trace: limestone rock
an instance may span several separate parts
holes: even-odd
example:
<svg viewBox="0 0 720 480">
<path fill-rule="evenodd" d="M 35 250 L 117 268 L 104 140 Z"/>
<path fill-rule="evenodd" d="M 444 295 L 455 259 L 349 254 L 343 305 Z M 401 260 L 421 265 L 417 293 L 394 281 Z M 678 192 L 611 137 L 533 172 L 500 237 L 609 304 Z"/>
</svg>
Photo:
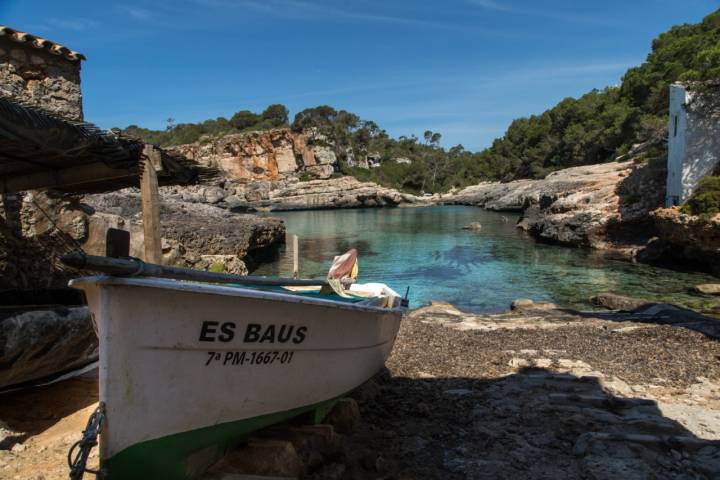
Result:
<svg viewBox="0 0 720 480">
<path fill-rule="evenodd" d="M 591 297 L 590 301 L 595 305 L 603 307 L 612 310 L 632 311 L 652 303 L 647 301 L 610 293 L 604 293 Z"/>
<path fill-rule="evenodd" d="M 482 230 L 482 224 L 479 222 L 472 222 L 462 227 L 463 229 L 478 232 Z"/>
<path fill-rule="evenodd" d="M 534 305 L 534 301 L 530 299 L 515 299 L 511 304 L 511 310 L 519 310 L 532 308 Z"/>
<path fill-rule="evenodd" d="M 297 478 L 303 472 L 303 464 L 292 443 L 288 441 L 252 439 L 245 445 L 228 453 L 207 472 L 207 478 L 222 478 L 222 475 L 239 474 Z"/>
<path fill-rule="evenodd" d="M 284 223 L 280 219 L 234 213 L 219 207 L 202 203 L 188 202 L 178 198 L 178 187 L 161 187 L 161 219 L 162 235 L 165 240 L 163 251 L 164 259 L 168 264 L 182 267 L 207 269 L 214 263 L 222 263 L 225 272 L 243 274 L 265 259 L 271 258 L 278 247 L 284 242 L 285 230 Z M 132 239 L 142 239 L 140 199 L 138 189 L 125 189 L 115 192 L 84 196 L 83 201 L 94 209 L 97 214 L 111 211 L 128 220 L 123 228 L 131 230 L 131 256 L 143 257 L 143 244 Z"/>
<path fill-rule="evenodd" d="M 194 264 L 194 269 L 212 271 L 218 273 L 224 273 L 240 275 L 248 275 L 248 270 L 244 262 L 235 255 L 201 255 L 200 259 L 201 260 Z"/>
<path fill-rule="evenodd" d="M 369 182 L 361 182 L 353 177 L 340 177 L 323 180 L 318 180 L 272 183 L 266 197 L 257 196 L 246 194 L 246 206 L 251 209 L 290 210 L 312 209 L 374 207 L 429 204 L 431 201 L 407 194 Z"/>
<path fill-rule="evenodd" d="M 59 373 L 81 367 L 96 360 L 98 353 L 98 342 L 89 312 L 86 307 L 79 307 L 27 311 L 0 318 L 0 364 L 4 365 L 0 373 L 0 387 L 36 380 Z"/>
<path fill-rule="evenodd" d="M 506 183 L 481 183 L 443 197 L 443 203 L 475 205 L 491 210 L 522 212 L 522 217 L 518 223 L 518 227 L 545 241 L 602 248 L 609 248 L 616 243 L 623 244 L 628 242 L 639 245 L 644 244 L 652 232 L 652 226 L 647 213 L 662 204 L 665 178 L 663 169 L 654 164 L 639 165 L 632 161 L 625 161 L 569 168 L 557 171 L 540 180 L 518 180 Z"/>
<path fill-rule="evenodd" d="M 703 294 L 714 295 L 720 295 L 720 284 L 699 284 L 694 287 L 694 290 L 698 292 Z"/>
<path fill-rule="evenodd" d="M 351 432 L 360 418 L 360 411 L 357 402 L 351 398 L 341 398 L 335 405 L 326 418 L 325 421 L 334 427 L 338 432 L 343 433 Z"/>
<path fill-rule="evenodd" d="M 304 172 L 316 178 L 328 178 L 338 167 L 338 161 L 334 149 L 314 131 L 297 132 L 286 128 L 227 135 L 215 140 L 205 141 L 174 147 L 172 151 L 204 166 L 219 169 L 227 180 L 238 182 L 279 181 L 296 176 Z"/>
<path fill-rule="evenodd" d="M 720 274 L 720 217 L 708 218 L 683 214 L 676 208 L 659 209 L 651 213 L 651 217 L 654 222 L 659 243 L 664 248 L 661 253 L 677 262 L 710 272 L 716 275 Z"/>
</svg>

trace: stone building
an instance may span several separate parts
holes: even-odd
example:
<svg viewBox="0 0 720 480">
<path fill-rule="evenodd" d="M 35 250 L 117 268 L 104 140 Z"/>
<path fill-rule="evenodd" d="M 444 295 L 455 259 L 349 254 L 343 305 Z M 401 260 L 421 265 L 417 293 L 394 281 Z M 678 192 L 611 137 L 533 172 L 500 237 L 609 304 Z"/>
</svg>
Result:
<svg viewBox="0 0 720 480">
<path fill-rule="evenodd" d="M 82 99 L 80 81 L 81 62 L 86 58 L 81 54 L 49 40 L 4 26 L 0 26 L 0 94 L 11 100 L 21 102 L 30 106 L 38 107 L 69 120 L 79 121 L 83 120 Z"/>
<path fill-rule="evenodd" d="M 712 174 L 720 161 L 720 115 L 713 106 L 717 103 L 711 93 L 705 92 L 701 94 L 693 93 L 683 84 L 672 84 L 669 89 L 669 115 L 666 206 L 680 205 L 690 197 L 703 177 Z"/>
</svg>

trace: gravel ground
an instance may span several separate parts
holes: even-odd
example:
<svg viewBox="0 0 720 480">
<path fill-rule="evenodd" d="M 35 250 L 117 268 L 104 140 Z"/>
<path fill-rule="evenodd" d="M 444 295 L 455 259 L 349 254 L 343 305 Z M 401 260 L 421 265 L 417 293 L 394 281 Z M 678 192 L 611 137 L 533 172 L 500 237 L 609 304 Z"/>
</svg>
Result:
<svg viewBox="0 0 720 480">
<path fill-rule="evenodd" d="M 358 428 L 347 439 L 341 468 L 331 465 L 315 473 L 314 478 L 487 479 L 616 479 L 700 479 L 720 478 L 720 343 L 704 334 L 683 327 L 652 324 L 648 317 L 641 317 L 644 323 L 628 322 L 633 316 L 580 315 L 547 308 L 494 316 L 471 316 L 442 305 L 416 311 L 404 322 L 386 370 L 357 393 L 362 415 Z"/>
</svg>

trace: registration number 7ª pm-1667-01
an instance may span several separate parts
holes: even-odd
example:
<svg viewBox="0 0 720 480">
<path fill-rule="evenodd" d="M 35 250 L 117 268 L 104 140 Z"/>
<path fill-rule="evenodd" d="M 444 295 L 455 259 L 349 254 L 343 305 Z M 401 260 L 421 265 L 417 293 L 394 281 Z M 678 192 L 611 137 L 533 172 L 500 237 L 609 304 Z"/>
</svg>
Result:
<svg viewBox="0 0 720 480">
<path fill-rule="evenodd" d="M 239 351 L 215 352 L 209 351 L 207 354 L 206 366 L 215 365 L 260 365 L 283 364 L 289 364 L 292 360 L 294 353 L 293 351 Z"/>
</svg>

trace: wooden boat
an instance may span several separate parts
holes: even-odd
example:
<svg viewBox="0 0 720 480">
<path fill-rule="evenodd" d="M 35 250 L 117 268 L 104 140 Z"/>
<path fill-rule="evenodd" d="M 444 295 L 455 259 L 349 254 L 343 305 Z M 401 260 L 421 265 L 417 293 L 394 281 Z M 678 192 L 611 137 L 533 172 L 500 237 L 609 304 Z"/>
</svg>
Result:
<svg viewBox="0 0 720 480">
<path fill-rule="evenodd" d="M 316 290 L 299 287 L 294 291 L 281 287 L 226 286 L 158 278 L 95 276 L 73 280 L 70 286 L 84 290 L 99 334 L 100 402 L 104 402 L 105 420 L 100 441 L 101 470 L 106 480 L 195 478 L 224 453 L 229 446 L 256 430 L 311 411 L 320 420 L 336 400 L 363 383 L 380 370 L 391 351 L 405 307 L 396 293 L 383 284 L 352 285 L 350 298 L 319 294 Z"/>
</svg>

